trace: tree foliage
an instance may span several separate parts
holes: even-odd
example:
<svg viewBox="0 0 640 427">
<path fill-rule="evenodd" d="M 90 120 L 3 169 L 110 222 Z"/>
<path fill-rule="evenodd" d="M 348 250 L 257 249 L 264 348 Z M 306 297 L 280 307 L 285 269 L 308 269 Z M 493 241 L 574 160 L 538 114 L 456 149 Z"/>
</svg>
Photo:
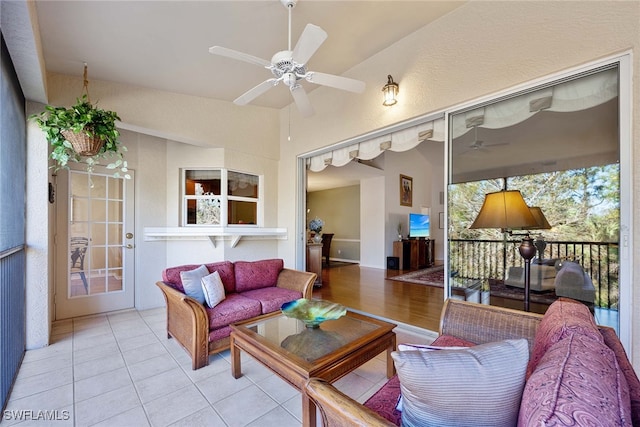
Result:
<svg viewBox="0 0 640 427">
<path fill-rule="evenodd" d="M 540 234 L 548 241 L 570 241 L 617 242 L 619 237 L 619 164 L 608 165 L 514 177 L 503 179 L 496 179 L 449 185 L 449 236 L 454 239 L 468 239 L 472 240 L 485 239 L 499 240 L 503 237 L 500 230 L 486 229 L 468 229 L 481 208 L 486 193 L 508 189 L 519 189 L 528 205 L 540 207 L 548 221 L 553 227 L 549 230 L 536 230 L 532 234 Z"/>
</svg>

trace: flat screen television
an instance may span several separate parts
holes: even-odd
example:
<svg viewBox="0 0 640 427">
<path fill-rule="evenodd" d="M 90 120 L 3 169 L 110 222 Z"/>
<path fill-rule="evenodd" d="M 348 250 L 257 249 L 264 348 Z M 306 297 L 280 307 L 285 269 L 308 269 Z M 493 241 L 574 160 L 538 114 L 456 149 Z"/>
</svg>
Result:
<svg viewBox="0 0 640 427">
<path fill-rule="evenodd" d="M 421 237 L 426 238 L 430 237 L 430 218 L 428 214 L 409 213 L 409 238 L 416 238 Z"/>
</svg>

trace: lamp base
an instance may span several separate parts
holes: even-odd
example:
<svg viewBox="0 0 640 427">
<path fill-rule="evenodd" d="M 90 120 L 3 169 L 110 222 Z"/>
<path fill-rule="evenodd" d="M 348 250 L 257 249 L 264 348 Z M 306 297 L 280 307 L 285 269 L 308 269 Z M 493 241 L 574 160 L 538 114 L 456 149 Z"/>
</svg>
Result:
<svg viewBox="0 0 640 427">
<path fill-rule="evenodd" d="M 519 252 L 524 260 L 524 311 L 530 311 L 530 269 L 531 259 L 535 256 L 536 252 L 536 248 L 532 240 L 528 234 L 523 238 L 519 248 Z"/>
</svg>

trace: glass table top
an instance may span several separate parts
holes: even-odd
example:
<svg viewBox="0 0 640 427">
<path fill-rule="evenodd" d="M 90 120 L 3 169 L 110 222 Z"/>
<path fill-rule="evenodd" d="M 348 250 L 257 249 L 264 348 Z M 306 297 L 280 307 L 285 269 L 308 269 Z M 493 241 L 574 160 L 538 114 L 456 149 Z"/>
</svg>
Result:
<svg viewBox="0 0 640 427">
<path fill-rule="evenodd" d="M 258 339 L 272 347 L 295 357 L 301 358 L 308 362 L 312 362 L 340 349 L 350 347 L 359 340 L 378 330 L 387 330 L 382 326 L 387 325 L 391 327 L 396 326 L 387 323 L 353 313 L 348 311 L 346 315 L 336 320 L 328 320 L 323 322 L 319 328 L 307 328 L 301 320 L 289 318 L 282 314 L 257 319 L 235 325 L 235 329 L 249 330 L 258 335 Z"/>
</svg>

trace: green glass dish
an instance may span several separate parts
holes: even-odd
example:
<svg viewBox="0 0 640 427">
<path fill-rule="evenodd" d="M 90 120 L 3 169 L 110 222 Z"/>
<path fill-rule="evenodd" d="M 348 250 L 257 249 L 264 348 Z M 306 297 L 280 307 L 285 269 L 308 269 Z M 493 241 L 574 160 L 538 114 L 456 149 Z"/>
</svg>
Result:
<svg viewBox="0 0 640 427">
<path fill-rule="evenodd" d="M 319 300 L 311 300 L 303 298 L 285 303 L 281 306 L 281 310 L 286 317 L 302 320 L 307 328 L 318 328 L 323 321 L 337 319 L 345 315 L 347 311 L 345 307 L 339 304 L 327 301 Z"/>
</svg>

